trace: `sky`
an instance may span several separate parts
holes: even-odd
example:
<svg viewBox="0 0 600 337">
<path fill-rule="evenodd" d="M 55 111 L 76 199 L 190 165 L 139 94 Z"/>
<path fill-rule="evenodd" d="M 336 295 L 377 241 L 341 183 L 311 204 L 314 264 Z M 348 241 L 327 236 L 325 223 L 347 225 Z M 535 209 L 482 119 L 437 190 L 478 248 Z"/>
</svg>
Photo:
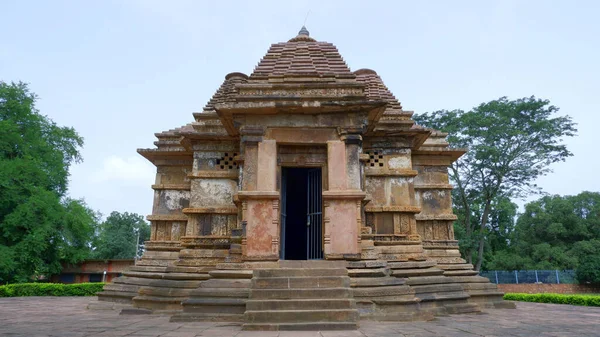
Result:
<svg viewBox="0 0 600 337">
<path fill-rule="evenodd" d="M 153 148 L 154 133 L 180 126 L 193 121 L 192 113 L 200 111 L 222 82 L 226 74 L 236 71 L 250 74 L 271 43 L 286 41 L 295 36 L 304 23 L 314 39 L 334 43 L 351 69 L 369 68 L 376 71 L 406 109 L 420 113 L 444 109 L 467 109 L 503 96 L 513 99 L 532 96 L 547 99 L 560 109 L 558 115 L 570 115 L 578 125 L 578 136 L 564 141 L 574 156 L 552 166 L 553 172 L 537 181 L 545 192 L 553 194 L 576 194 L 582 191 L 600 191 L 597 125 L 600 119 L 597 109 L 600 84 L 600 1 L 391 1 L 257 1 L 145 0 L 61 1 L 0 0 L 0 81 L 25 81 L 39 97 L 37 108 L 61 126 L 72 126 L 84 137 L 83 162 L 71 168 L 70 197 L 84 199 L 89 206 L 106 216 L 113 211 L 151 214 L 155 168 L 135 151 L 139 148 Z"/>
</svg>

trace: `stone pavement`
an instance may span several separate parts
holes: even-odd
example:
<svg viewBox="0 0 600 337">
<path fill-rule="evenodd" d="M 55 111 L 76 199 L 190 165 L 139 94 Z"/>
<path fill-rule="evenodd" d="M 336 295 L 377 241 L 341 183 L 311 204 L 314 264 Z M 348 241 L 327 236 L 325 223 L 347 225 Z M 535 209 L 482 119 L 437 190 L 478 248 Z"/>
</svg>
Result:
<svg viewBox="0 0 600 337">
<path fill-rule="evenodd" d="M 0 298 L 0 336 L 78 336 L 145 336 L 184 337 L 207 336 L 266 337 L 277 336 L 286 337 L 383 336 L 395 337 L 410 336 L 558 336 L 600 336 L 600 308 L 563 305 L 524 303 L 517 303 L 517 309 L 492 310 L 490 314 L 468 315 L 453 315 L 439 318 L 429 322 L 379 322 L 361 321 L 360 331 L 283 332 L 241 331 L 241 324 L 209 322 L 195 323 L 169 323 L 169 316 L 147 315 L 118 315 L 118 311 L 106 310 L 87 310 L 86 305 L 95 298 L 73 297 L 25 297 L 23 298 Z"/>
</svg>

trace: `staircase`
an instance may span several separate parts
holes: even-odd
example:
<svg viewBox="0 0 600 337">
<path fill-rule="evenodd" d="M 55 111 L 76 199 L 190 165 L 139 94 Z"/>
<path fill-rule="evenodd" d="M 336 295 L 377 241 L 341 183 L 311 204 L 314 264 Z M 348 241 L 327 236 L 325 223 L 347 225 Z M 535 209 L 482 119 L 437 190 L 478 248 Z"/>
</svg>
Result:
<svg viewBox="0 0 600 337">
<path fill-rule="evenodd" d="M 279 268 L 254 270 L 249 296 L 246 306 L 244 330 L 353 330 L 358 328 L 358 321 L 359 315 L 353 297 L 345 261 L 279 261 Z"/>
</svg>

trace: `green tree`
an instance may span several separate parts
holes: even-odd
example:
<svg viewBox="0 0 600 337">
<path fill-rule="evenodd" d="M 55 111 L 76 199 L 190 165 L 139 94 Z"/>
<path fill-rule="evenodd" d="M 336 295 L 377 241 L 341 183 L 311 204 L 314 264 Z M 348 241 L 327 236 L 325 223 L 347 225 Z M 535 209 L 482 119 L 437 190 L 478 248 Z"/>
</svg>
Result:
<svg viewBox="0 0 600 337">
<path fill-rule="evenodd" d="M 576 277 L 580 284 L 590 283 L 591 284 L 600 285 L 600 238 L 587 241 L 581 241 L 576 243 L 573 248 L 574 253 L 578 259 L 578 263 L 576 271 Z"/>
<path fill-rule="evenodd" d="M 36 95 L 28 90 L 28 86 L 22 82 L 9 84 L 0 81 L 0 282 L 19 282 L 29 280 L 33 277 L 55 273 L 61 270 L 61 263 L 75 263 L 85 258 L 90 251 L 90 243 L 95 231 L 96 214 L 87 207 L 83 201 L 66 198 L 67 185 L 70 165 L 82 160 L 78 149 L 83 145 L 83 140 L 72 127 L 58 127 L 51 119 L 40 114 L 35 107 Z"/>
<path fill-rule="evenodd" d="M 519 267 L 523 269 L 577 269 L 578 273 L 591 272 L 588 259 L 600 261 L 600 193 L 583 192 L 575 196 L 545 196 L 526 205 L 524 213 L 520 215 L 516 223 L 513 243 L 509 255 L 527 257 Z M 497 266 L 507 268 L 500 259 L 497 255 L 494 259 Z"/>
<path fill-rule="evenodd" d="M 114 211 L 107 218 L 100 226 L 95 250 L 93 256 L 99 259 L 123 259 L 134 258 L 136 255 L 136 248 L 145 241 L 150 238 L 150 227 L 141 215 L 126 212 L 121 213 Z M 139 230 L 139 241 L 136 242 L 137 236 Z"/>
<path fill-rule="evenodd" d="M 450 133 L 448 140 L 452 147 L 469 148 L 468 152 L 451 166 L 449 174 L 455 186 L 454 197 L 460 224 L 465 228 L 464 246 L 463 251 L 468 261 L 474 264 L 477 271 L 481 268 L 484 258 L 484 248 L 486 244 L 486 232 L 489 228 L 495 202 L 505 199 L 518 198 L 541 191 L 534 183 L 537 178 L 550 172 L 550 164 L 561 161 L 572 155 L 562 142 L 565 137 L 575 136 L 575 125 L 569 116 L 553 117 L 558 111 L 557 107 L 550 105 L 549 101 L 533 97 L 511 100 L 504 97 L 480 105 L 467 112 L 456 110 L 451 111 L 443 110 L 416 116 L 415 120 L 422 125 Z"/>
</svg>

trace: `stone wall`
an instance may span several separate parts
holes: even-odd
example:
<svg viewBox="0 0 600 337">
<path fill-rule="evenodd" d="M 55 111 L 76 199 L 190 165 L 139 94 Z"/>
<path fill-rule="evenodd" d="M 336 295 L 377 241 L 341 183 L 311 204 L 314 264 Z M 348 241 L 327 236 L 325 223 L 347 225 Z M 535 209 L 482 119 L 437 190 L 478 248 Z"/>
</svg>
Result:
<svg viewBox="0 0 600 337">
<path fill-rule="evenodd" d="M 571 284 L 498 284 L 498 289 L 505 293 L 530 293 L 528 294 L 545 293 L 572 294 L 600 293 L 600 287 L 595 287 L 587 285 Z"/>
</svg>

